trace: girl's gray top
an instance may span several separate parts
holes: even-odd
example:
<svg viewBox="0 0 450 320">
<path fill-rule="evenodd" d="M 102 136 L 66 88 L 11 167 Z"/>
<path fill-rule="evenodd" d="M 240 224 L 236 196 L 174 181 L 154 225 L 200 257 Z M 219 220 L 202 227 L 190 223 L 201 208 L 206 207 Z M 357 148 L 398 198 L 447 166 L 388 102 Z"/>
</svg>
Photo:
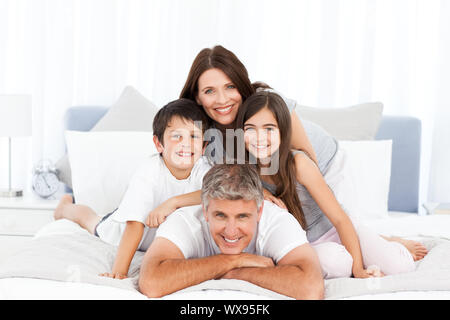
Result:
<svg viewBox="0 0 450 320">
<path fill-rule="evenodd" d="M 299 199 L 301 203 L 306 222 L 306 230 L 308 241 L 313 242 L 318 239 L 333 227 L 333 226 L 327 217 L 321 210 L 306 188 L 298 182 L 296 187 Z M 317 156 L 319 170 L 321 171 L 322 175 L 325 175 L 333 160 L 338 149 L 338 142 L 323 129 L 319 126 L 307 120 L 303 120 L 302 122 L 308 137 Z M 276 190 L 276 186 L 262 181 L 263 187 L 275 195 Z M 293 154 L 302 153 L 302 151 L 292 150 Z"/>
</svg>

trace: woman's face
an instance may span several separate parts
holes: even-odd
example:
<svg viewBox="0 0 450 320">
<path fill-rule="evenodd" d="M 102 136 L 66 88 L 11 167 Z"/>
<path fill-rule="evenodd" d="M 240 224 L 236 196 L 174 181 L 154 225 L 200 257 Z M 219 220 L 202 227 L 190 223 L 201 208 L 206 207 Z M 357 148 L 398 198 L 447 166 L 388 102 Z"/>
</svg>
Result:
<svg viewBox="0 0 450 320">
<path fill-rule="evenodd" d="M 198 88 L 197 103 L 202 106 L 209 117 L 216 122 L 224 126 L 229 126 L 233 124 L 236 118 L 239 106 L 242 104 L 242 97 L 235 85 L 223 71 L 217 68 L 206 70 L 199 78 L 198 83 Z"/>
<path fill-rule="evenodd" d="M 279 149 L 281 141 L 280 132 L 277 121 L 273 113 L 266 107 L 265 107 L 248 119 L 244 124 L 244 138 L 247 151 L 251 153 L 255 158 L 260 160 L 269 158 Z"/>
</svg>

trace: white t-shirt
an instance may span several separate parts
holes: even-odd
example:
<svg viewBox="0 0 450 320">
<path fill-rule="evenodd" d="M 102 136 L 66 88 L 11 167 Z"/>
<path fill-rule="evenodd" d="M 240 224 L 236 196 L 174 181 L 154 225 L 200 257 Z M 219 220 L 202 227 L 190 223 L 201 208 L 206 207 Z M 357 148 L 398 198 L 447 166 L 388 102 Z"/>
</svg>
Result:
<svg viewBox="0 0 450 320">
<path fill-rule="evenodd" d="M 118 245 L 125 229 L 127 221 L 137 221 L 145 224 L 146 219 L 151 210 L 170 198 L 179 195 L 199 190 L 201 189 L 203 177 L 211 167 L 205 157 L 200 158 L 195 164 L 188 179 L 178 180 L 173 176 L 166 166 L 162 158 L 158 153 L 149 157 L 136 171 L 132 177 L 122 200 L 117 210 L 97 226 L 97 232 L 100 238 L 104 241 L 114 245 Z M 146 251 L 154 238 L 156 228 L 145 227 L 143 237 L 137 250 Z"/>
<path fill-rule="evenodd" d="M 271 258 L 277 263 L 281 259 L 289 252 L 293 249 L 308 242 L 307 241 L 306 234 L 296 219 L 288 212 L 269 201 L 265 201 L 262 215 L 258 225 L 257 231 L 250 243 L 243 252 L 260 255 Z M 186 259 L 199 258 L 215 255 L 221 253 L 210 233 L 209 226 L 204 217 L 201 206 L 192 206 L 179 209 L 170 215 L 164 223 L 160 225 L 156 233 L 156 237 L 162 237 L 167 239 L 174 243 L 181 251 Z"/>
</svg>

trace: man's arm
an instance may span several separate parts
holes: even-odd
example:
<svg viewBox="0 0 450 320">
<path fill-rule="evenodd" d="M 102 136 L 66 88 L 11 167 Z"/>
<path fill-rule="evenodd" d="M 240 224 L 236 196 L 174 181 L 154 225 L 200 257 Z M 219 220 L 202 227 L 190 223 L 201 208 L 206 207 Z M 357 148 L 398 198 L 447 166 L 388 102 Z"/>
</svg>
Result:
<svg viewBox="0 0 450 320">
<path fill-rule="evenodd" d="M 242 268 L 234 269 L 224 275 L 223 278 L 236 279 L 244 280 L 265 288 L 296 299 L 323 299 L 324 289 L 324 284 L 319 261 L 314 249 L 308 244 L 304 244 L 293 249 L 280 260 L 276 266 L 272 267 L 260 267 Z"/>
<path fill-rule="evenodd" d="M 232 269 L 247 266 L 255 266 L 264 267 L 273 265 L 271 259 L 249 254 L 227 255 L 221 254 L 202 258 L 192 259 L 186 259 L 181 251 L 174 243 L 167 239 L 158 236 L 147 251 L 141 267 L 139 282 L 139 290 L 149 297 L 160 297 L 199 283 L 208 280 L 219 278 Z"/>
</svg>

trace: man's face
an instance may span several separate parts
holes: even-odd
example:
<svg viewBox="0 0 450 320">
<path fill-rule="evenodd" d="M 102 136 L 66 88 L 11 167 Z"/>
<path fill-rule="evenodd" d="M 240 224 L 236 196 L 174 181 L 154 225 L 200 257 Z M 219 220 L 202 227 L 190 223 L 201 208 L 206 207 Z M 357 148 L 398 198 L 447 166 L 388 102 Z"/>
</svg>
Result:
<svg viewBox="0 0 450 320">
<path fill-rule="evenodd" d="M 262 205 L 259 211 L 255 200 L 230 200 L 210 199 L 207 212 L 203 206 L 203 211 L 205 218 L 209 225 L 210 232 L 216 244 L 223 254 L 239 254 L 248 246 L 256 232 L 258 223 L 260 219 L 262 211 Z"/>
</svg>

